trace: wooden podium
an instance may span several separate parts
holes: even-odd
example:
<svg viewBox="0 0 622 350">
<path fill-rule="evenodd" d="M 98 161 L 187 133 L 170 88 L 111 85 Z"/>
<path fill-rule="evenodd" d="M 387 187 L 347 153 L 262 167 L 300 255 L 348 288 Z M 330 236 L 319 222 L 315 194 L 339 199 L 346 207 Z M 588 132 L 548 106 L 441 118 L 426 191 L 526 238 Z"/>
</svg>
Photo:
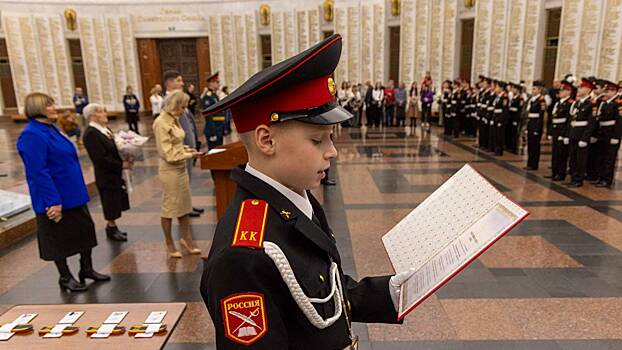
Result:
<svg viewBox="0 0 622 350">
<path fill-rule="evenodd" d="M 222 216 L 236 190 L 236 184 L 231 180 L 230 175 L 232 168 L 248 162 L 248 155 L 244 146 L 241 142 L 236 142 L 214 148 L 212 152 L 217 149 L 225 149 L 217 153 L 207 154 L 201 158 L 201 168 L 211 170 L 215 185 L 217 216 L 219 220 Z"/>
</svg>

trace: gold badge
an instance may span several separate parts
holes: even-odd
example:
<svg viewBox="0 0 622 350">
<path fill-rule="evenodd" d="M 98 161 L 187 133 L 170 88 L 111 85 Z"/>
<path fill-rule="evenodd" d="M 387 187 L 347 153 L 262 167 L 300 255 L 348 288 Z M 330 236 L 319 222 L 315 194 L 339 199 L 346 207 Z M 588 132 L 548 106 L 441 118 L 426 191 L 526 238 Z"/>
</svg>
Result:
<svg viewBox="0 0 622 350">
<path fill-rule="evenodd" d="M 333 96 L 335 96 L 336 92 L 336 88 L 335 83 L 333 79 L 334 78 L 329 77 L 327 81 L 329 93 Z"/>
<path fill-rule="evenodd" d="M 286 218 L 287 219 L 289 219 L 291 214 L 290 212 L 283 210 L 281 210 L 280 215 Z"/>
<path fill-rule="evenodd" d="M 275 122 L 279 120 L 279 115 L 276 113 L 272 113 L 270 118 L 272 122 Z"/>
</svg>

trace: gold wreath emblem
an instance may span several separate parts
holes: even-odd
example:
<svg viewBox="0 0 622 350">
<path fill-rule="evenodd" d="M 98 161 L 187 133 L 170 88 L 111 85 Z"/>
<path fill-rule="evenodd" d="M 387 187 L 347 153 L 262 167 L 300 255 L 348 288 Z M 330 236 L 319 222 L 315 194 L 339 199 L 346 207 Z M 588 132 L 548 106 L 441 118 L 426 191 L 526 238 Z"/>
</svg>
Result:
<svg viewBox="0 0 622 350">
<path fill-rule="evenodd" d="M 329 93 L 333 96 L 335 96 L 336 92 L 336 86 L 334 81 L 333 78 L 329 77 L 327 81 L 328 89 Z"/>
</svg>

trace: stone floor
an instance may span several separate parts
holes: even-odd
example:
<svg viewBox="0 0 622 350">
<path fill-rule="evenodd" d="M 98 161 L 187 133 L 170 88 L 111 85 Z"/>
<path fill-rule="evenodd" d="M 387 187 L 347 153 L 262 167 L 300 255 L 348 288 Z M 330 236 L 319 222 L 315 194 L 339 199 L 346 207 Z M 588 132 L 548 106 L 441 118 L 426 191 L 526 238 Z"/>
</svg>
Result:
<svg viewBox="0 0 622 350">
<path fill-rule="evenodd" d="M 355 330 L 362 341 L 362 349 L 622 349 L 622 184 L 610 190 L 587 185 L 578 189 L 570 189 L 544 178 L 549 171 L 550 145 L 544 145 L 539 172 L 524 172 L 525 157 L 511 154 L 495 157 L 477 150 L 472 139 L 449 140 L 442 137 L 436 129 L 424 134 L 418 128 L 413 136 L 400 127 L 386 130 L 340 129 L 335 136 L 340 155 L 329 173 L 339 186 L 320 188 L 316 193 L 323 203 L 337 237 L 346 272 L 358 276 L 392 273 L 392 269 L 381 242 L 381 236 L 465 163 L 470 163 L 504 193 L 532 212 L 525 221 L 409 315 L 403 326 L 356 324 Z M 214 330 L 197 288 L 203 266 L 200 257 L 186 255 L 180 260 L 171 261 L 166 258 L 159 221 L 160 184 L 157 179 L 157 156 L 152 140 L 145 148 L 146 160 L 136 166 L 131 196 L 132 208 L 118 223 L 130 234 L 127 244 L 106 241 L 100 202 L 94 197 L 89 206 L 98 229 L 99 246 L 93 251 L 96 267 L 112 275 L 112 282 L 91 286 L 86 294 L 69 294 L 59 291 L 54 265 L 39 260 L 36 240 L 30 237 L 0 252 L 0 313 L 15 304 L 58 303 L 187 302 L 188 307 L 165 349 L 214 349 Z M 196 168 L 192 180 L 193 204 L 206 209 L 204 216 L 192 220 L 192 229 L 200 246 L 206 253 L 212 239 L 216 221 L 212 180 L 209 173 Z M 23 169 L 13 145 L 23 125 L 0 121 L 0 172 L 9 176 L 0 178 L 0 189 L 23 189 Z M 81 148 L 82 161 L 86 179 L 91 176 L 90 162 Z M 149 136 L 151 120 L 145 117 L 141 127 Z M 71 266 L 77 271 L 77 259 L 71 259 Z M 114 123 L 113 128 L 124 127 L 121 123 Z M 616 178 L 622 179 L 620 168 Z"/>
</svg>

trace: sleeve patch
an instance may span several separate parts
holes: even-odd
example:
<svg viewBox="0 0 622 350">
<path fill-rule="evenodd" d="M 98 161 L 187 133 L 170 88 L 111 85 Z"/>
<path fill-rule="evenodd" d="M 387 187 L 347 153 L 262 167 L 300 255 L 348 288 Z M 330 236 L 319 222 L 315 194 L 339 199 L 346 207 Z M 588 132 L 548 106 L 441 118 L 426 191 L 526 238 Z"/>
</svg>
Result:
<svg viewBox="0 0 622 350">
<path fill-rule="evenodd" d="M 253 199 L 249 199 L 242 202 L 239 212 L 236 227 L 233 238 L 232 247 L 240 247 L 263 248 L 263 242 L 265 226 L 268 212 L 268 203 L 262 200 Z"/>
<path fill-rule="evenodd" d="M 225 298 L 221 299 L 221 307 L 223 315 L 224 331 L 226 337 L 233 341 L 247 346 L 252 344 L 259 340 L 267 333 L 268 329 L 265 306 L 264 295 L 260 293 L 246 292 L 231 295 Z"/>
</svg>

